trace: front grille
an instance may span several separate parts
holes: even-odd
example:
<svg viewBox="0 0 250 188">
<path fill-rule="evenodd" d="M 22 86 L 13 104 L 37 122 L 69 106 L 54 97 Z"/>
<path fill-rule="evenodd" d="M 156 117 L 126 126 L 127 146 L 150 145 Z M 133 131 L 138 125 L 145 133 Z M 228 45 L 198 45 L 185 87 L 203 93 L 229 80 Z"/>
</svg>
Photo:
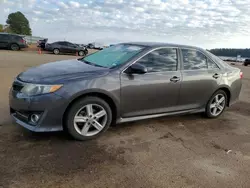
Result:
<svg viewBox="0 0 250 188">
<path fill-rule="evenodd" d="M 12 86 L 12 89 L 15 91 L 20 92 L 24 86 L 22 84 L 18 82 L 14 82 Z"/>
</svg>

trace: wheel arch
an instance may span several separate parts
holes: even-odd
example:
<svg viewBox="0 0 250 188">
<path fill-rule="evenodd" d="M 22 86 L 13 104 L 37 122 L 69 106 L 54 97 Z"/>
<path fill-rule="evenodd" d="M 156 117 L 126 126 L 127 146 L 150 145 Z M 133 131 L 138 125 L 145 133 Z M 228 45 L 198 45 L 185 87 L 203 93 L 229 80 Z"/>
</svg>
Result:
<svg viewBox="0 0 250 188">
<path fill-rule="evenodd" d="M 65 127 L 65 121 L 66 115 L 68 112 L 68 111 L 73 104 L 82 99 L 89 96 L 101 98 L 102 99 L 109 104 L 112 112 L 112 123 L 110 124 L 114 124 L 119 116 L 119 107 L 118 109 L 119 104 L 118 104 L 117 100 L 113 99 L 115 98 L 111 96 L 105 92 L 97 90 L 89 90 L 91 91 L 80 93 L 73 97 L 67 105 L 67 106 L 63 114 L 62 122 L 63 124 L 64 129 Z"/>
<path fill-rule="evenodd" d="M 56 49 L 60 52 L 59 53 L 61 52 L 60 49 L 61 48 L 56 47 L 54 47 L 52 51 L 54 54 L 54 50 Z"/>
<path fill-rule="evenodd" d="M 229 87 L 228 86 L 224 86 L 224 85 L 220 87 L 213 93 L 213 94 L 218 91 L 220 90 L 224 91 L 227 95 L 227 104 L 225 105 L 229 106 L 230 105 L 231 95 L 231 91 Z"/>
<path fill-rule="evenodd" d="M 10 43 L 8 48 L 11 49 L 11 47 L 14 43 L 15 44 L 18 46 L 19 50 L 20 48 L 19 44 L 15 42 L 12 42 Z"/>
</svg>

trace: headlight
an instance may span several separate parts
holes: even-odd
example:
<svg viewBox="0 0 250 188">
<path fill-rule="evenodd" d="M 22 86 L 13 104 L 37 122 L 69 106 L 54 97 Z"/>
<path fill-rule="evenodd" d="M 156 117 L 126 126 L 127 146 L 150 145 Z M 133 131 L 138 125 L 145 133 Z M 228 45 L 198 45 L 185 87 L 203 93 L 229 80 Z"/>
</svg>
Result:
<svg viewBox="0 0 250 188">
<path fill-rule="evenodd" d="M 64 85 L 43 85 L 31 84 L 27 84 L 22 88 L 21 93 L 23 93 L 30 96 L 42 94 L 51 93 L 56 91 L 62 87 Z"/>
</svg>

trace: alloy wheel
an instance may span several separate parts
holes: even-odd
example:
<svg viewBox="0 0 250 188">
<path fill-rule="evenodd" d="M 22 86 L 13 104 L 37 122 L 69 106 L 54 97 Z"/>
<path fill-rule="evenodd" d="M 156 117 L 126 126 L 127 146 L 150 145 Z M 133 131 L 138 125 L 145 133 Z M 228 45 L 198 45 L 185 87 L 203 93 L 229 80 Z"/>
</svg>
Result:
<svg viewBox="0 0 250 188">
<path fill-rule="evenodd" d="M 54 51 L 54 54 L 59 54 L 59 50 L 58 49 L 54 49 L 53 53 Z"/>
<path fill-rule="evenodd" d="M 108 117 L 107 114 L 106 110 L 101 106 L 97 104 L 87 104 L 79 110 L 76 114 L 74 118 L 74 127 L 76 131 L 80 134 L 84 136 L 93 136 L 101 132 L 104 128 L 107 122 Z"/>
<path fill-rule="evenodd" d="M 210 105 L 210 110 L 211 114 L 215 117 L 221 114 L 225 107 L 226 103 L 226 99 L 224 95 L 222 94 L 217 94 L 213 99 Z"/>
</svg>

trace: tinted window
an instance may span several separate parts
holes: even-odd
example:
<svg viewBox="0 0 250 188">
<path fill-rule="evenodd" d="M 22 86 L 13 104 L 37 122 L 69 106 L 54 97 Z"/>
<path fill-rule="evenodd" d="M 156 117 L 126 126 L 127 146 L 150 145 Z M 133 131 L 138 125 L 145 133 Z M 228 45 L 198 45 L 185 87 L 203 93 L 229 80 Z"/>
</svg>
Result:
<svg viewBox="0 0 250 188">
<path fill-rule="evenodd" d="M 139 60 L 137 62 L 147 67 L 148 71 L 148 72 L 152 72 L 171 71 L 176 71 L 177 69 L 177 53 L 176 49 L 169 48 L 166 48 L 162 49 L 156 50 L 148 54 Z"/>
<path fill-rule="evenodd" d="M 62 42 L 62 44 L 66 46 L 70 46 L 71 45 L 67 42 Z"/>
<path fill-rule="evenodd" d="M 66 45 L 65 42 L 57 42 L 54 44 L 65 45 Z"/>
<path fill-rule="evenodd" d="M 194 50 L 186 49 L 182 49 L 183 63 L 184 70 L 194 70 L 207 69 L 207 59 L 205 55 L 198 51 Z"/>
<path fill-rule="evenodd" d="M 3 41 L 8 40 L 9 40 L 9 35 L 0 35 L 0 40 L 5 40 Z"/>
<path fill-rule="evenodd" d="M 209 59 L 207 59 L 208 68 L 211 69 L 219 69 L 218 65 L 213 62 Z"/>
<path fill-rule="evenodd" d="M 71 47 L 75 47 L 75 45 L 71 43 L 67 43 L 67 46 Z"/>
<path fill-rule="evenodd" d="M 22 37 L 18 36 L 13 36 L 12 39 L 18 41 L 18 40 L 22 40 Z"/>
</svg>

